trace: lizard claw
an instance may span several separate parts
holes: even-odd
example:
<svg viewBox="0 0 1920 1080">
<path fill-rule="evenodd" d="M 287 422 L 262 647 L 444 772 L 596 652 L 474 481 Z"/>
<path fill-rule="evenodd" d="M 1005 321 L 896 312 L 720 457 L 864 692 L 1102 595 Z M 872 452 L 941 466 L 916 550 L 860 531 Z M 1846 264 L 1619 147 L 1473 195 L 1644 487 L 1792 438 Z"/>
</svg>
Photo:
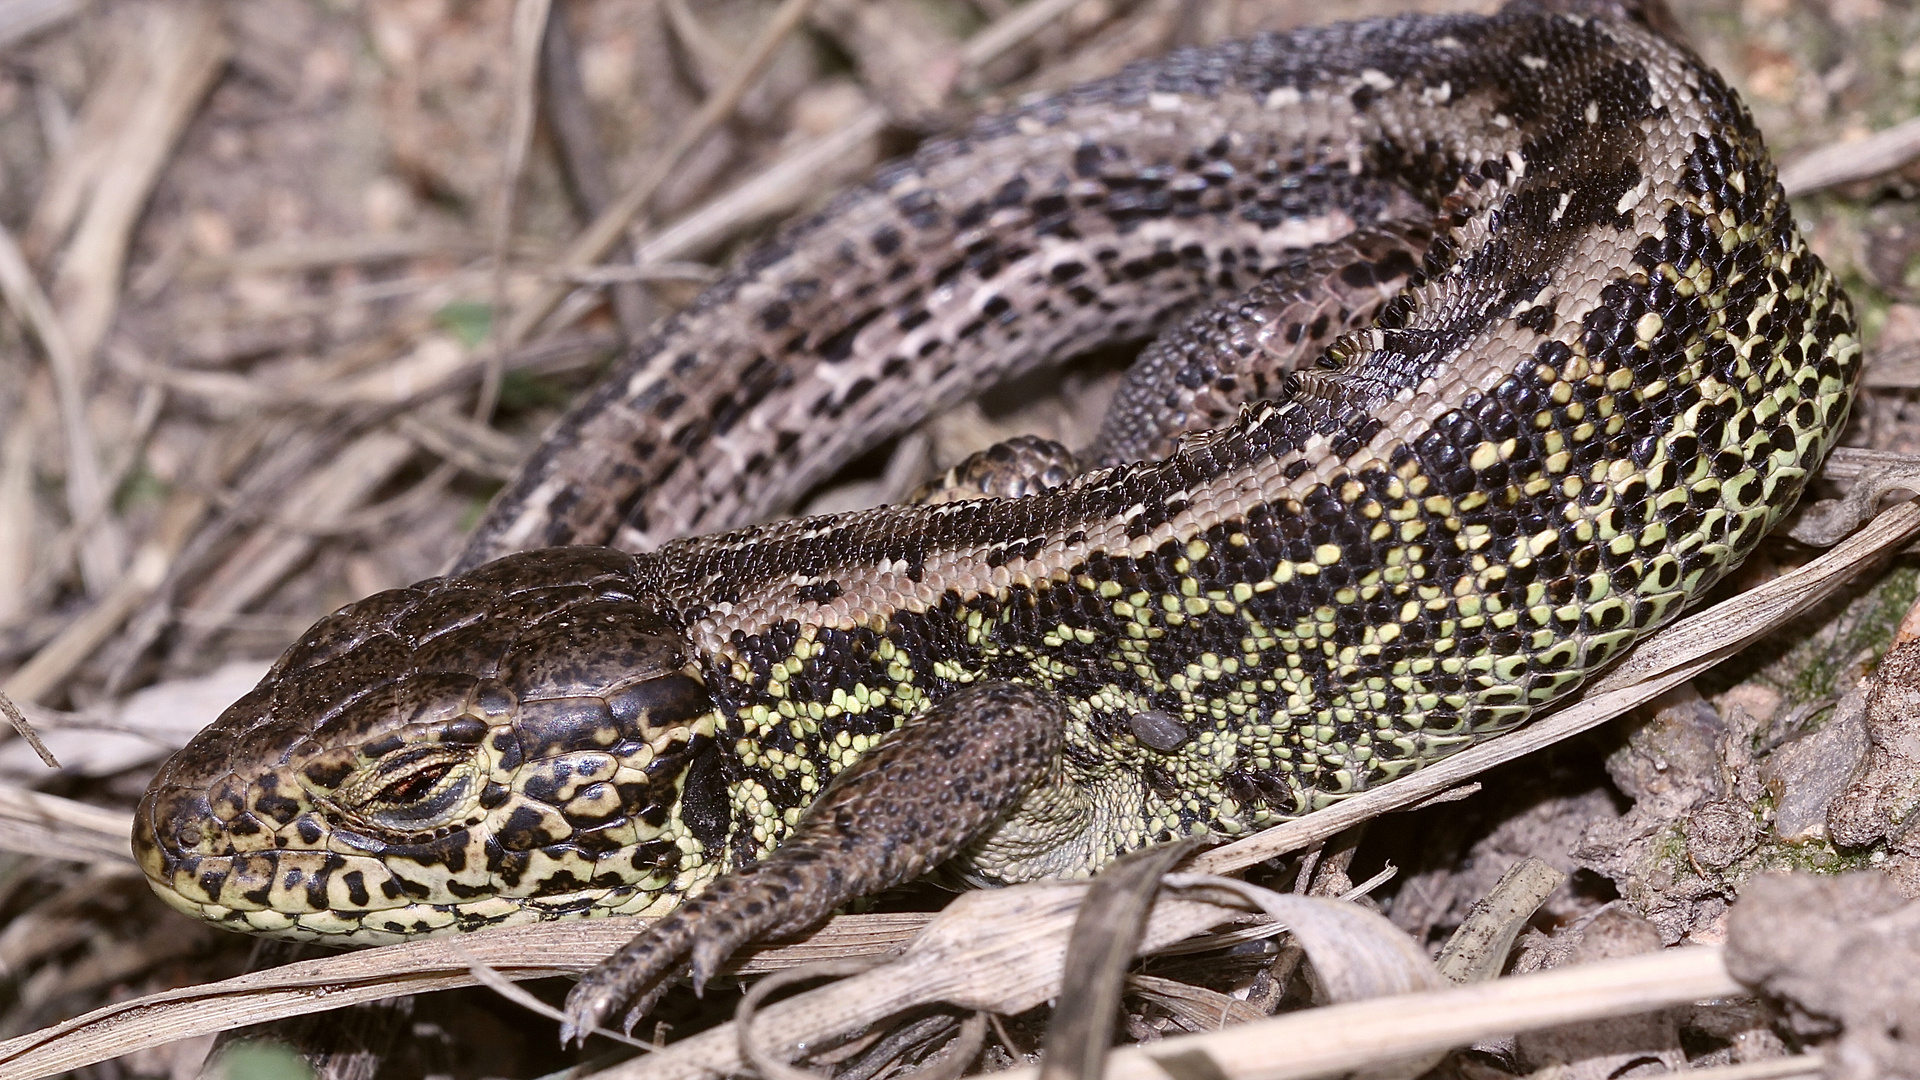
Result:
<svg viewBox="0 0 1920 1080">
<path fill-rule="evenodd" d="M 587 979 L 568 994 L 560 1034 L 561 1045 L 583 1044 L 588 1036 L 598 1031 L 605 1031 L 605 1020 L 620 1004 L 624 996 L 618 988 L 605 985 L 589 987 Z M 671 984 L 669 980 L 663 979 L 639 997 L 626 1011 L 620 1025 L 620 1032 L 630 1036 L 637 1025 L 655 1006 Z"/>
<path fill-rule="evenodd" d="M 1065 725 L 1065 712 L 1039 691 L 994 682 L 964 688 L 949 695 L 835 780 L 783 844 L 762 861 L 722 876 L 650 926 L 582 978 L 566 999 L 562 1041 L 578 1041 L 626 1003 L 634 1003 L 625 1018 L 628 1030 L 659 1000 L 673 974 L 688 969 L 699 993 L 735 951 L 757 939 L 802 931 L 850 900 L 909 881 L 964 850 L 967 844 L 1004 818 L 1054 766 Z"/>
<path fill-rule="evenodd" d="M 808 891 L 799 886 L 797 871 L 812 862 L 804 852 L 777 852 L 773 857 L 737 873 L 726 875 L 648 928 L 583 977 L 568 995 L 561 1035 L 563 1043 L 582 1040 L 624 1004 L 632 1002 L 623 1020 L 628 1033 L 669 988 L 671 976 L 690 966 L 694 991 L 700 994 L 732 953 L 752 940 L 776 931 L 801 928 L 819 919 L 850 897 L 825 889 L 809 901 L 796 901 Z"/>
<path fill-rule="evenodd" d="M 584 1044 L 588 1036 L 601 1026 L 601 1022 L 611 1007 L 611 1003 L 604 994 L 582 993 L 586 988 L 584 982 L 570 992 L 565 1003 L 564 1016 L 560 1029 L 560 1040 L 563 1047 Z M 626 1031 L 632 1031 L 630 1024 Z"/>
</svg>

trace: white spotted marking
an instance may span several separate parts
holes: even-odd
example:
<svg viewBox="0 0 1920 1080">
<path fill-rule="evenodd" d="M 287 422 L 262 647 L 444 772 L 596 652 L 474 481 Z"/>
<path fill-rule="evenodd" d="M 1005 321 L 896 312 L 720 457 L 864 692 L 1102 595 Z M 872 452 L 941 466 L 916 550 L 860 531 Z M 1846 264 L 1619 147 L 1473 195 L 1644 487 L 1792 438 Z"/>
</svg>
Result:
<svg viewBox="0 0 1920 1080">
<path fill-rule="evenodd" d="M 1296 106 L 1302 101 L 1302 94 L 1296 89 L 1289 86 L 1283 86 L 1270 91 L 1267 95 L 1264 103 L 1267 108 L 1274 109 Z"/>
<path fill-rule="evenodd" d="M 1362 69 L 1359 77 L 1361 82 L 1366 85 L 1381 90 L 1392 89 L 1396 84 L 1395 80 L 1380 70 L 1371 68 Z"/>
<path fill-rule="evenodd" d="M 1590 101 L 1585 105 L 1584 116 L 1585 122 L 1590 125 L 1598 122 L 1599 116 L 1599 107 L 1597 101 Z"/>
<path fill-rule="evenodd" d="M 1169 112 L 1180 111 L 1184 104 L 1179 94 L 1156 92 L 1148 95 L 1148 104 L 1150 109 L 1160 112 Z"/>
<path fill-rule="evenodd" d="M 1543 70 L 1549 66 L 1547 61 L 1540 57 L 1529 55 L 1523 55 L 1519 58 L 1522 65 L 1531 70 Z"/>
<path fill-rule="evenodd" d="M 1570 203 L 1571 195 L 1563 192 L 1560 196 L 1557 205 L 1550 215 L 1550 221 L 1557 222 L 1561 220 Z"/>
<path fill-rule="evenodd" d="M 1625 214 L 1634 208 L 1649 194 L 1651 179 L 1644 176 L 1637 185 L 1622 195 L 1616 206 L 1616 213 Z"/>
</svg>

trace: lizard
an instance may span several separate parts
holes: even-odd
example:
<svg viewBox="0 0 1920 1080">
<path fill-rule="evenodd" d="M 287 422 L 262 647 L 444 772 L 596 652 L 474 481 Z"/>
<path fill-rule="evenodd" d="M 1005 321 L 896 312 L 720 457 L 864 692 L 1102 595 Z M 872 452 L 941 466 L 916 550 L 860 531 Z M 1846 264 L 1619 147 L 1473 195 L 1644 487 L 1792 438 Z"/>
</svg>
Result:
<svg viewBox="0 0 1920 1080">
<path fill-rule="evenodd" d="M 256 688 L 162 767 L 138 809 L 134 851 L 160 896 L 187 913 L 251 932 L 359 943 L 551 918 L 646 914 L 660 918 L 572 991 L 567 1033 L 581 1033 L 629 1003 L 628 1022 L 689 964 L 697 987 L 743 942 L 804 927 L 849 900 L 941 868 L 979 885 L 1088 874 L 1127 850 L 1190 835 L 1230 836 L 1311 811 L 1527 721 L 1731 571 L 1791 506 L 1846 421 L 1861 362 L 1850 302 L 1798 233 L 1757 129 L 1725 80 L 1648 20 L 1521 0 L 1490 16 L 1408 16 L 1276 33 L 1189 51 L 975 122 L 786 229 L 659 332 L 565 418 L 497 503 L 451 574 L 352 604 L 301 637 Z M 1171 325 L 1124 388 L 1088 470 L 1050 467 L 1006 493 L 752 525 L 863 446 L 1012 371 Z"/>
</svg>

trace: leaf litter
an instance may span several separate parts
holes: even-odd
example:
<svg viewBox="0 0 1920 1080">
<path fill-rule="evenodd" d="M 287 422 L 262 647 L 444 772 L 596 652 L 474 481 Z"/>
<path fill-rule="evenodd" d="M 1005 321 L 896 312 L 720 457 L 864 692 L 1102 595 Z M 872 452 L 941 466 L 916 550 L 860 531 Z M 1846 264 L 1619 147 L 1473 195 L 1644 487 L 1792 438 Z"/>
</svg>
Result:
<svg viewBox="0 0 1920 1080">
<path fill-rule="evenodd" d="M 433 574 L 537 432 L 636 329 L 687 301 L 742 244 L 921 137 L 993 103 L 1095 77 L 1141 56 L 1263 28 L 1404 10 L 1381 0 L 1330 11 L 1284 0 L 723 0 L 493 0 L 348 4 L 17 0 L 0 10 L 0 689 L 63 766 L 50 771 L 22 738 L 0 746 L 1 1075 L 194 1076 L 221 1031 L 477 981 L 476 968 L 523 980 L 584 970 L 629 933 L 618 924 L 540 925 L 303 960 L 246 974 L 248 944 L 164 912 L 126 861 L 127 812 L 151 770 L 316 616 L 367 593 Z M 1694 0 L 1678 10 L 1698 46 L 1743 89 L 1791 178 L 1808 234 L 1861 301 L 1875 358 L 1855 424 L 1818 494 L 1835 498 L 1793 533 L 1825 545 L 1872 519 L 1826 554 L 1779 540 L 1699 610 L 1544 722 L 1304 819 L 1116 885 L 1144 925 L 1067 955 L 1073 914 L 1089 886 L 1045 884 L 948 900 L 924 888 L 747 957 L 742 973 L 864 958 L 868 971 L 755 1006 L 746 1034 L 727 1022 L 733 999 L 668 1001 L 668 1050 L 613 1066 L 617 1073 L 691 1074 L 792 1060 L 859 1080 L 903 1070 L 1030 1068 L 1054 1012 L 1113 1017 L 1081 987 L 1119 988 L 1122 1051 L 1050 1056 L 1050 1070 L 1207 1076 L 1502 1074 L 1690 1068 L 1732 1078 L 1905 1066 L 1910 1048 L 1865 1019 L 1911 943 L 1920 846 L 1909 834 L 1911 732 L 1892 705 L 1907 689 L 1877 670 L 1917 590 L 1905 556 L 1920 514 L 1900 503 L 1918 450 L 1909 358 L 1920 343 L 1920 205 L 1907 115 L 1920 69 L 1915 12 L 1873 0 Z M 1104 357 L 940 418 L 813 498 L 821 508 L 897 498 L 931 471 L 1011 433 L 1085 441 L 1120 361 Z M 540 1075 L 559 1061 L 550 1026 L 472 989 L 428 996 L 371 1059 L 389 1075 Z M 1733 904 L 1747 882 L 1777 870 L 1870 871 L 1881 884 L 1799 884 L 1791 902 Z M 1406 961 L 1399 982 L 1344 984 L 1341 964 L 1375 946 Z M 1778 1014 L 1758 1006 L 1728 968 L 1788 1002 Z M 1773 954 L 1801 926 L 1828 952 Z M 1864 957 L 1836 990 L 1832 956 Z M 1195 876 L 1244 871 L 1266 889 Z"/>
</svg>

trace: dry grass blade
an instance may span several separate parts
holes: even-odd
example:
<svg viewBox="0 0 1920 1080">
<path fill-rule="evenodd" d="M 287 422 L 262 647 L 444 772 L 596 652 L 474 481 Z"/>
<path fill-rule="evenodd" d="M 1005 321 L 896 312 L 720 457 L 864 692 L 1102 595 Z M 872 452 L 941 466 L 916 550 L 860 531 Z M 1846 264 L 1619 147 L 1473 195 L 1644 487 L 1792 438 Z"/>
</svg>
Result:
<svg viewBox="0 0 1920 1080">
<path fill-rule="evenodd" d="M 490 247 L 479 238 L 454 233 L 428 232 L 409 234 L 385 234 L 327 238 L 308 238 L 270 243 L 220 256 L 202 256 L 189 265 L 185 273 L 196 278 L 209 278 L 227 274 L 314 270 L 338 265 L 437 256 L 461 257 L 488 253 Z"/>
<path fill-rule="evenodd" d="M 1776 1080 L 1780 1078 L 1824 1075 L 1827 1058 L 1819 1052 L 1809 1052 L 1739 1064 L 1691 1070 L 1686 1073 L 1688 1080 Z"/>
<path fill-rule="evenodd" d="M 502 480 L 508 479 L 526 456 L 527 447 L 511 437 L 493 428 L 444 409 L 428 407 L 399 417 L 395 422 L 396 430 L 425 450 L 473 475 Z"/>
<path fill-rule="evenodd" d="M 147 33 L 135 45 L 139 63 L 129 61 L 124 112 L 109 129 L 104 120 L 91 152 L 75 151 L 81 162 L 50 182 L 41 207 L 55 206 L 55 192 L 65 192 L 65 205 L 35 216 L 50 244 L 73 221 L 73 236 L 62 253 L 51 299 L 41 294 L 11 236 L 0 234 L 0 289 L 40 340 L 53 374 L 65 442 L 67 505 L 74 524 L 83 582 L 99 603 L 57 641 L 9 679 L 5 691 L 23 701 L 39 701 L 143 603 L 163 575 L 170 552 L 149 542 L 128 566 L 120 524 L 105 511 L 113 489 L 101 467 L 83 400 L 93 356 L 116 311 L 131 234 L 176 140 L 225 61 L 230 48 L 220 29 L 218 12 L 203 4 L 156 5 L 141 13 Z"/>
<path fill-rule="evenodd" d="M 859 0 L 817 0 L 811 20 L 813 27 L 829 37 L 852 58 L 862 84 L 903 127 L 923 127 L 936 120 L 940 106 L 946 101 L 963 66 L 950 32 L 927 10 L 914 5 L 878 5 Z"/>
<path fill-rule="evenodd" d="M 504 265 L 511 239 L 516 191 L 526 164 L 537 114 L 538 78 L 543 37 L 549 20 L 553 0 L 516 0 L 511 21 L 511 47 L 512 63 L 511 86 L 512 106 L 493 225 L 493 254 L 497 274 Z"/>
<path fill-rule="evenodd" d="M 1312 1009 L 1199 1035 L 1179 1037 L 1114 1052 L 1104 1075 L 1107 1080 L 1289 1080 L 1339 1074 L 1525 1030 L 1623 1015 L 1744 992 L 1726 970 L 1718 947 L 1693 947 L 1509 978 L 1467 987 L 1422 992 Z M 1038 1069 L 1020 1068 L 996 1074 L 999 1080 L 1037 1080 Z"/>
<path fill-rule="evenodd" d="M 1435 964 L 1441 974 L 1454 983 L 1464 984 L 1487 981 L 1500 974 L 1519 932 L 1555 889 L 1567 880 L 1567 875 L 1532 856 L 1518 862 L 1504 874 L 1487 896 L 1475 902 L 1467 917 L 1448 940 Z"/>
<path fill-rule="evenodd" d="M 182 988 L 110 1005 L 51 1027 L 0 1043 L 0 1075 L 24 1080 L 83 1067 L 146 1046 L 395 996 L 478 984 L 471 968 L 476 961 L 514 980 L 581 973 L 608 956 L 636 932 L 637 920 L 597 920 L 481 930 L 458 939 L 418 941 L 295 963 L 210 984 Z M 867 915 L 840 917 L 798 942 L 750 950 L 733 971 L 763 973 L 834 958 L 884 953 L 899 946 L 926 925 L 926 915 Z"/>
<path fill-rule="evenodd" d="M 840 174 L 844 170 L 865 170 L 872 154 L 862 152 L 887 125 L 884 110 L 869 107 L 838 129 L 814 139 L 787 153 L 758 174 L 640 243 L 634 258 L 638 268 L 657 268 L 712 247 L 744 228 L 786 212 L 816 193 L 825 176 Z"/>
<path fill-rule="evenodd" d="M 1297 894 L 1282 894 L 1238 879 L 1202 874 L 1167 874 L 1163 884 L 1178 889 L 1235 897 L 1247 905 L 1284 923 L 1312 962 L 1320 986 L 1333 1001 L 1353 1001 L 1443 987 L 1445 983 L 1424 949 L 1379 913 L 1349 901 Z"/>
<path fill-rule="evenodd" d="M 1871 471 L 1895 468 L 1920 469 L 1920 455 L 1882 451 L 1852 447 L 1838 447 L 1830 455 L 1821 474 L 1831 480 L 1854 480 Z"/>
<path fill-rule="evenodd" d="M 206 496 L 184 487 L 173 492 L 161 512 L 157 526 L 136 551 L 129 568 L 106 597 L 67 626 L 6 681 L 5 691 L 20 700 L 36 701 L 57 686 L 74 669 L 91 658 L 142 605 L 150 603 L 174 567 L 175 558 L 187 544 L 207 508 Z"/>
<path fill-rule="evenodd" d="M 7 430 L 0 437 L 0 626 L 15 624 L 32 609 L 29 586 L 40 547 L 35 543 L 38 514 L 34 492 L 35 466 L 38 455 L 35 434 L 36 425 L 30 418 L 31 406 L 23 402 L 16 406 L 7 417 Z"/>
<path fill-rule="evenodd" d="M 128 357 L 120 365 L 134 378 L 200 399 L 219 410 L 235 414 L 373 405 L 394 416 L 477 384 L 484 378 L 487 365 L 481 354 L 464 350 L 447 337 L 429 337 L 404 356 L 388 360 L 375 370 L 300 380 L 281 386 L 264 386 L 246 377 L 218 372 L 176 369 Z M 618 337 L 603 331 L 588 331 L 562 336 L 556 335 L 506 352 L 502 370 L 552 374 L 569 372 L 618 346 Z M 688 264 L 672 263 L 663 276 L 673 276 Z M 646 269 L 636 268 L 635 277 L 649 276 Z M 358 422 L 361 427 L 372 426 L 373 418 Z M 585 271 L 590 277 L 603 271 Z"/>
<path fill-rule="evenodd" d="M 1230 1023 L 1243 1023 L 1265 1018 L 1267 1011 L 1256 1005 L 1219 992 L 1176 980 L 1135 973 L 1127 976 L 1127 991 L 1161 1008 L 1193 1030 L 1216 1030 Z"/>
<path fill-rule="evenodd" d="M 875 959 L 864 957 L 821 962 L 780 972 L 759 981 L 745 995 L 736 1010 L 734 1024 L 741 1058 L 750 1062 L 763 1080 L 811 1080 L 810 1074 L 789 1064 L 777 1054 L 774 1047 L 762 1040 L 754 1025 L 754 1018 L 768 997 L 787 986 L 818 978 L 840 978 L 864 973 L 875 965 Z"/>
<path fill-rule="evenodd" d="M 121 699 L 96 702 L 79 711 L 61 711 L 33 705 L 21 710 L 42 734 L 46 745 L 69 778 L 112 776 L 152 762 L 182 746 L 235 700 L 254 687 L 269 667 L 264 661 L 238 661 L 225 664 L 208 675 L 154 683 Z M 47 778 L 45 763 L 24 744 L 0 748 L 0 778 L 30 786 Z"/>
<path fill-rule="evenodd" d="M 0 849 L 49 858 L 132 867 L 130 844 L 131 824 L 130 815 L 7 785 L 0 785 Z"/>
<path fill-rule="evenodd" d="M 1883 462 L 1859 472 L 1841 499 L 1811 501 L 1802 505 L 1784 531 L 1786 538 L 1817 548 L 1832 546 L 1856 530 L 1888 500 L 1898 496 L 1910 497 L 1920 490 L 1920 460 Z"/>
<path fill-rule="evenodd" d="M 609 265 L 587 268 L 578 268 L 557 272 L 556 277 L 576 285 L 614 285 L 652 281 L 685 281 L 708 285 L 721 279 L 721 272 L 709 264 L 690 261 L 663 261 L 646 265 Z"/>
<path fill-rule="evenodd" d="M 36 262 L 56 252 L 83 211 L 112 146 L 114 133 L 121 129 L 140 96 L 146 72 L 142 51 L 122 33 L 110 35 L 111 60 L 89 85 L 79 118 L 62 126 L 66 133 L 49 164 L 48 171 L 23 235 L 23 246 Z"/>
<path fill-rule="evenodd" d="M 584 82 L 580 49 L 574 39 L 564 4 L 551 4 L 539 58 L 540 103 L 576 212 L 590 219 L 598 217 L 614 199 L 613 182 L 594 122 L 594 111 Z M 606 293 L 623 337 L 631 343 L 643 339 L 653 318 L 653 302 L 636 282 L 613 283 Z M 612 263 L 632 263 L 630 244 L 618 242 L 607 256 Z"/>
<path fill-rule="evenodd" d="M 1196 848 L 1194 839 L 1132 853 L 1103 871 L 1093 882 L 1073 926 L 1066 953 L 1064 982 L 1073 989 L 1063 994 L 1046 1031 L 1041 1072 L 1042 1080 L 1090 1080 L 1100 1074 L 1112 1037 L 1113 1025 L 1129 966 L 1134 956 L 1162 876 Z"/>
<path fill-rule="evenodd" d="M 1416 804 L 1500 764 L 1522 757 L 1596 726 L 1687 681 L 1823 600 L 1880 557 L 1920 534 L 1920 504 L 1905 503 L 1882 512 L 1863 529 L 1817 559 L 1705 611 L 1686 618 L 1643 642 L 1617 667 L 1568 706 L 1517 731 L 1459 753 L 1408 776 L 1351 797 L 1322 810 L 1195 857 L 1192 869 L 1226 874 L 1328 838 L 1361 821 Z"/>
<path fill-rule="evenodd" d="M 955 1080 L 964 1075 L 985 1045 L 985 1038 L 988 1026 L 988 1014 L 976 1011 L 968 1016 L 955 1038 L 934 1058 L 920 1065 L 917 1074 L 928 1080 Z"/>
<path fill-rule="evenodd" d="M 1920 342 L 1909 341 L 1901 344 L 1883 344 L 1871 352 L 1861 379 L 1862 388 L 1913 389 L 1920 386 Z"/>
<path fill-rule="evenodd" d="M 512 981 L 493 967 L 467 954 L 469 961 L 468 969 L 478 984 L 487 988 L 508 1001 L 535 1014 L 565 1024 L 568 1020 L 565 1013 L 547 1004 Z M 634 1038 L 623 1032 L 597 1026 L 590 1029 L 588 1033 L 605 1037 L 626 1045 L 648 1051 L 660 1049 L 658 1045 Z M 769 977 L 767 982 L 781 976 L 777 973 Z M 458 947 L 457 939 L 450 943 Z"/>
<path fill-rule="evenodd" d="M 960 895 L 897 959 L 870 971 L 762 1008 L 755 1016 L 756 1037 L 771 1045 L 819 1044 L 917 1006 L 938 1002 L 1005 1015 L 1022 1012 L 1060 994 L 1066 940 L 1087 885 L 1051 882 Z M 743 1070 L 736 1027 L 731 1023 L 675 1043 L 659 1053 L 619 1065 L 600 1074 L 606 1080 L 694 1080 Z M 1239 909 L 1171 896 L 1154 905 L 1143 947 L 1158 948 L 1243 916 Z"/>
</svg>

